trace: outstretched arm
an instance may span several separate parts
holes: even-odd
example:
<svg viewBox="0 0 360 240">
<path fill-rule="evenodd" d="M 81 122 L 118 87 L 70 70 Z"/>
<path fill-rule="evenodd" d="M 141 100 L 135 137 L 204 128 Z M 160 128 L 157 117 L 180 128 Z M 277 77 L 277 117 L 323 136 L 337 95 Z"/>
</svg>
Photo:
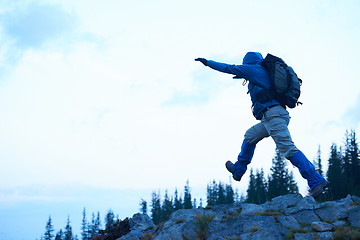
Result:
<svg viewBox="0 0 360 240">
<path fill-rule="evenodd" d="M 210 60 L 208 60 L 204 58 L 196 58 L 195 61 L 199 61 L 205 65 L 206 66 L 208 66 L 213 69 L 218 71 L 230 74 L 233 74 L 237 76 L 237 78 L 246 78 L 246 77 L 248 74 L 247 68 L 245 66 L 241 65 L 234 65 L 223 63 L 218 62 Z"/>
<path fill-rule="evenodd" d="M 208 60 L 204 58 L 196 58 L 195 61 L 199 61 L 205 65 L 205 66 L 209 66 L 207 64 Z"/>
</svg>

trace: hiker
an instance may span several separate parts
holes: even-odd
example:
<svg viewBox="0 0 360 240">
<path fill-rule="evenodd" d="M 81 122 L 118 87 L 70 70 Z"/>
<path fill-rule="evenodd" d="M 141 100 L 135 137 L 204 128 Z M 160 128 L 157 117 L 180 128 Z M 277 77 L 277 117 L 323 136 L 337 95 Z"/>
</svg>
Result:
<svg viewBox="0 0 360 240">
<path fill-rule="evenodd" d="M 307 180 L 310 191 L 310 195 L 316 198 L 327 187 L 328 183 L 319 173 L 317 173 L 314 166 L 296 146 L 292 140 L 288 127 L 290 117 L 285 105 L 280 103 L 280 100 L 268 94 L 271 87 L 271 82 L 269 74 L 265 68 L 261 64 L 263 58 L 261 54 L 257 52 L 249 52 L 244 56 L 242 65 L 232 65 L 196 57 L 195 61 L 198 61 L 211 68 L 218 71 L 230 74 L 234 74 L 237 78 L 242 78 L 249 82 L 248 87 L 252 103 L 252 111 L 255 118 L 261 121 L 246 131 L 239 155 L 237 160 L 234 164 L 228 160 L 225 165 L 227 169 L 233 176 L 236 181 L 240 181 L 252 159 L 256 145 L 260 141 L 265 138 L 271 136 L 281 154 L 287 158 L 292 164 L 298 168 L 302 177 Z"/>
</svg>

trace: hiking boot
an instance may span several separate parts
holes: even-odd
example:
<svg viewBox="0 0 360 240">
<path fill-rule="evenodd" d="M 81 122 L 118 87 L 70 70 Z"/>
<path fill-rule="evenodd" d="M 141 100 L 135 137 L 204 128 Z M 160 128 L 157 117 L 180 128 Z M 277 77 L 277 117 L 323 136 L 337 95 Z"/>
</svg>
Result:
<svg viewBox="0 0 360 240">
<path fill-rule="evenodd" d="M 227 170 L 231 173 L 232 173 L 233 179 L 237 181 L 240 181 L 241 180 L 241 176 L 238 175 L 233 172 L 233 163 L 231 161 L 227 161 L 225 165 Z"/>
<path fill-rule="evenodd" d="M 309 195 L 313 197 L 315 199 L 326 189 L 329 183 L 328 181 L 324 180 L 323 182 L 317 185 L 311 190 Z"/>
</svg>

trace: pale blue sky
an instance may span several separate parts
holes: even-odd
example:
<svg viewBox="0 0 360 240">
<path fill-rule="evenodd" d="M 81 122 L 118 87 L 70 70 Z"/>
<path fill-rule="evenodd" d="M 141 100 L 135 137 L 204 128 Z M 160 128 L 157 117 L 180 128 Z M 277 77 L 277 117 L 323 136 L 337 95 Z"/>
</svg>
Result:
<svg viewBox="0 0 360 240">
<path fill-rule="evenodd" d="M 187 178 L 194 189 L 206 189 L 206 184 L 212 179 L 228 182 L 229 176 L 223 165 L 229 159 L 234 160 L 239 152 L 243 134 L 255 121 L 250 110 L 250 100 L 241 81 L 232 80 L 231 76 L 213 71 L 192 60 L 198 56 L 229 63 L 240 63 L 246 51 L 259 51 L 264 55 L 269 52 L 282 57 L 304 81 L 301 100 L 305 104 L 291 111 L 290 131 L 296 144 L 311 160 L 315 158 L 319 143 L 326 161 L 332 141 L 342 145 L 345 130 L 352 128 L 359 132 L 359 115 L 360 93 L 358 73 L 360 5 L 356 0 L 282 1 L 251 0 L 205 1 L 176 0 L 134 1 L 109 0 L 105 1 L 66 0 L 38 1 L 31 0 L 11 1 L 2 0 L 0 7 L 0 217 L 7 218 L 7 213 L 33 201 L 45 205 L 57 204 L 59 194 L 53 189 L 60 189 L 62 194 L 67 188 L 90 189 L 82 200 L 76 190 L 67 195 L 68 206 L 80 199 L 87 207 L 88 199 L 104 193 L 105 189 L 114 196 L 132 189 L 131 201 L 122 196 L 116 201 L 129 211 L 117 213 L 123 218 L 137 211 L 140 198 L 149 198 L 153 189 L 173 192 L 175 188 L 182 190 Z M 17 222 L 0 225 L 0 237 L 6 239 L 36 239 L 42 234 L 49 212 L 43 209 L 37 216 L 39 228 L 31 235 L 20 231 L 17 236 L 11 231 Z M 264 169 L 268 174 L 275 147 L 271 139 L 266 139 L 258 145 L 251 167 Z M 74 203 L 69 209 L 60 209 L 74 218 L 81 218 L 82 207 Z M 117 208 L 116 203 L 98 200 L 98 209 Z M 296 177 L 302 193 L 306 194 L 306 183 L 295 170 Z M 246 191 L 247 179 L 233 185 L 241 191 Z M 67 219 L 55 219 L 64 222 L 55 226 L 56 230 L 62 228 Z M 90 205 L 91 211 L 97 211 L 96 206 Z"/>
</svg>

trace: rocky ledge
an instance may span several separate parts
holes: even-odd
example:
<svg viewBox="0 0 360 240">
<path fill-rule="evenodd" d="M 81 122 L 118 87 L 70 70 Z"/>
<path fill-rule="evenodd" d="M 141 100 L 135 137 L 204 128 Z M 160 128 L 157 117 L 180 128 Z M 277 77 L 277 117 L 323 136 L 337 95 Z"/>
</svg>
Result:
<svg viewBox="0 0 360 240">
<path fill-rule="evenodd" d="M 147 239 L 164 240 L 205 239 L 212 240 L 265 239 L 269 240 L 286 239 L 360 239 L 360 197 L 348 195 L 346 198 L 340 200 L 321 203 L 316 203 L 312 197 L 307 197 L 303 198 L 300 194 L 291 194 L 277 197 L 261 205 L 246 203 L 236 203 L 228 205 L 222 205 L 211 207 L 183 210 L 179 210 L 173 213 L 168 221 L 159 226 L 155 227 L 148 215 L 136 214 L 129 220 L 129 233 L 116 239 L 120 240 L 134 240 Z"/>
</svg>

